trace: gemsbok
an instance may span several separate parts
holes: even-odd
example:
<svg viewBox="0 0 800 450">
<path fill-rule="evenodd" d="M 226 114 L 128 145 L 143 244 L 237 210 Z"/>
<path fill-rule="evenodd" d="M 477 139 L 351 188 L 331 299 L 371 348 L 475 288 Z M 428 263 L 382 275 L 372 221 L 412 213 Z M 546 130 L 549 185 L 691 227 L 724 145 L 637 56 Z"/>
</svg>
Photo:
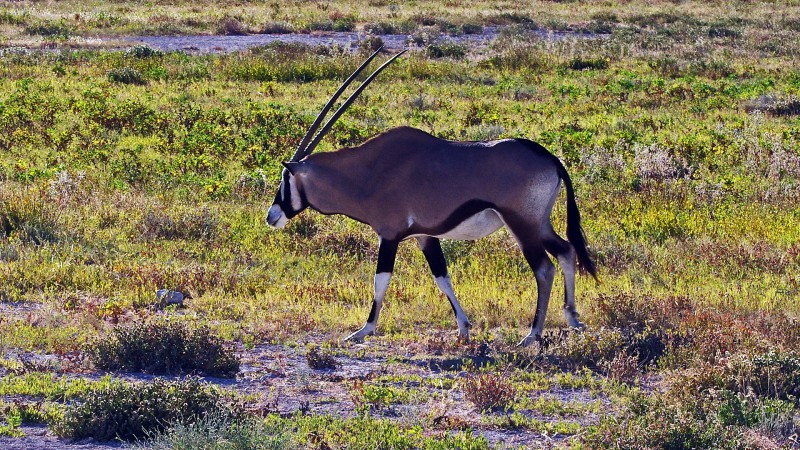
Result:
<svg viewBox="0 0 800 450">
<path fill-rule="evenodd" d="M 538 293 L 537 305 L 530 333 L 519 344 L 526 346 L 540 339 L 556 270 L 547 253 L 556 258 L 564 274 L 565 292 L 564 314 L 569 327 L 583 327 L 575 308 L 575 266 L 596 277 L 596 267 L 586 242 L 571 180 L 561 161 L 537 143 L 524 139 L 506 139 L 482 142 L 460 142 L 441 139 L 412 127 L 398 127 L 380 134 L 356 147 L 315 154 L 310 154 L 338 118 L 361 92 L 382 70 L 404 52 L 394 55 L 363 82 L 314 136 L 325 115 L 344 90 L 378 54 L 378 49 L 342 85 L 324 107 L 302 140 L 290 162 L 285 162 L 278 191 L 267 215 L 267 225 L 280 229 L 290 219 L 309 207 L 323 214 L 342 214 L 370 226 L 380 238 L 372 306 L 365 325 L 345 339 L 359 341 L 374 332 L 393 270 L 398 246 L 403 240 L 415 237 L 429 265 L 438 288 L 446 295 L 454 311 L 460 339 L 468 340 L 471 326 L 454 293 L 439 239 L 475 240 L 487 236 L 505 225 L 516 240 L 535 276 Z M 554 231 L 549 217 L 563 182 L 566 189 L 566 241 Z"/>
</svg>

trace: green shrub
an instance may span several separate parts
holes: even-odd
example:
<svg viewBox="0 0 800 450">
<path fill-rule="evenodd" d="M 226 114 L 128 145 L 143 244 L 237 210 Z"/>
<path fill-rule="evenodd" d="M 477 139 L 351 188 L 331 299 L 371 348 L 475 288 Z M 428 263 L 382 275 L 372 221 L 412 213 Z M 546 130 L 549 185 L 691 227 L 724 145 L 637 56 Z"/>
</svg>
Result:
<svg viewBox="0 0 800 450">
<path fill-rule="evenodd" d="M 681 66 L 675 58 L 667 56 L 663 56 L 656 58 L 654 58 L 648 61 L 648 66 L 654 71 L 666 77 L 673 78 L 678 78 L 681 74 Z"/>
<path fill-rule="evenodd" d="M 232 345 L 213 335 L 207 327 L 191 328 L 182 323 L 165 320 L 151 320 L 146 322 L 136 322 L 115 327 L 110 333 L 97 339 L 90 344 L 87 351 L 90 360 L 98 369 L 117 371 L 137 371 L 154 374 L 200 373 L 210 376 L 233 377 L 239 370 L 239 362 Z"/>
<path fill-rule="evenodd" d="M 140 226 L 143 237 L 147 239 L 159 238 L 172 240 L 179 239 L 207 241 L 212 240 L 219 234 L 219 219 L 209 210 L 205 208 L 198 211 L 187 212 L 181 215 L 174 215 L 164 211 L 148 211 L 142 219 Z"/>
<path fill-rule="evenodd" d="M 426 48 L 426 55 L 431 58 L 443 58 L 464 59 L 468 49 L 466 45 L 450 41 L 443 41 L 428 45 Z"/>
<path fill-rule="evenodd" d="M 9 10 L 4 9 L 0 11 L 0 24 L 19 25 L 23 25 L 26 23 L 28 14 L 19 15 Z"/>
<path fill-rule="evenodd" d="M 785 99 L 780 100 L 766 107 L 764 110 L 771 115 L 776 116 L 796 116 L 800 115 L 800 97 L 792 95 Z"/>
<path fill-rule="evenodd" d="M 688 67 L 688 72 L 691 74 L 709 78 L 713 80 L 724 78 L 735 75 L 735 71 L 728 61 L 720 59 L 714 59 L 712 60 L 700 60 L 692 62 Z"/>
<path fill-rule="evenodd" d="M 298 440 L 305 444 L 304 448 L 331 449 L 366 450 L 456 449 L 469 450 L 484 450 L 489 448 L 484 437 L 473 438 L 469 431 L 452 436 L 446 433 L 442 436 L 424 436 L 420 426 L 409 427 L 395 421 L 376 418 L 368 415 L 351 418 L 340 418 L 330 415 L 317 415 L 292 419 L 298 429 Z"/>
<path fill-rule="evenodd" d="M 619 354 L 625 351 L 626 345 L 625 336 L 620 330 L 608 329 L 599 329 L 601 330 L 569 333 L 566 337 L 549 350 L 550 353 L 563 368 L 571 370 L 586 367 L 597 370 L 603 362 L 611 361 Z"/>
<path fill-rule="evenodd" d="M 332 27 L 333 31 L 342 32 L 347 32 L 355 30 L 356 18 L 352 16 L 346 16 L 337 18 L 333 22 Z"/>
<path fill-rule="evenodd" d="M 217 29 L 217 34 L 222 35 L 235 36 L 248 35 L 248 29 L 246 25 L 242 23 L 239 19 L 232 17 L 223 17 L 219 22 Z"/>
<path fill-rule="evenodd" d="M 742 393 L 751 392 L 759 396 L 792 401 L 800 406 L 800 356 L 793 353 L 782 353 L 772 351 L 752 356 L 738 355 L 731 359 L 725 369 L 728 387 Z"/>
<path fill-rule="evenodd" d="M 699 448 L 710 449 L 731 450 L 744 448 L 744 436 L 737 428 L 725 426 L 718 418 L 713 409 L 716 405 L 707 398 L 699 396 L 678 399 L 670 398 L 662 394 L 658 394 L 651 397 L 641 396 L 634 398 L 630 409 L 619 417 L 608 416 L 602 419 L 599 425 L 591 428 L 584 438 L 587 448 L 622 449 L 634 449 L 653 448 L 674 450 Z"/>
<path fill-rule="evenodd" d="M 719 420 L 725 425 L 730 426 L 734 425 L 752 427 L 759 426 L 770 428 L 772 432 L 787 435 L 793 434 L 795 428 L 793 421 L 794 408 L 790 403 L 772 399 L 762 399 L 751 393 L 738 393 L 726 390 L 713 393 L 718 403 L 717 409 Z"/>
<path fill-rule="evenodd" d="M 483 25 L 482 25 L 478 23 L 464 23 L 461 27 L 464 35 L 465 34 L 481 34 L 483 31 Z"/>
<path fill-rule="evenodd" d="M 295 448 L 292 439 L 292 434 L 286 424 L 273 420 L 264 421 L 250 420 L 234 420 L 228 415 L 212 413 L 196 421 L 188 423 L 178 423 L 167 429 L 147 434 L 147 439 L 132 446 L 136 450 L 193 450 L 197 449 L 210 450 L 281 450 Z"/>
<path fill-rule="evenodd" d="M 379 384 L 369 384 L 365 383 L 361 380 L 355 380 L 350 390 L 350 399 L 355 406 L 355 410 L 360 416 L 364 416 L 368 415 L 369 411 L 379 411 L 388 408 L 396 401 L 402 401 L 405 397 L 404 392 L 388 386 L 383 386 Z"/>
<path fill-rule="evenodd" d="M 129 57 L 143 59 L 158 57 L 164 56 L 162 50 L 155 49 L 147 45 L 141 44 L 143 45 L 135 45 L 125 51 L 124 56 Z"/>
<path fill-rule="evenodd" d="M 566 67 L 572 70 L 603 70 L 608 68 L 609 64 L 609 60 L 603 57 L 589 58 L 584 58 L 576 57 L 569 61 L 566 65 Z"/>
<path fill-rule="evenodd" d="M 724 23 L 717 23 L 710 26 L 707 33 L 709 37 L 714 38 L 737 38 L 742 36 L 742 32 L 736 29 L 731 27 Z"/>
<path fill-rule="evenodd" d="M 482 65 L 498 69 L 526 70 L 533 72 L 544 72 L 552 69 L 555 64 L 554 56 L 535 42 L 528 42 L 524 39 L 518 39 L 514 37 L 496 40 L 492 45 L 495 54 L 489 57 Z"/>
<path fill-rule="evenodd" d="M 102 441 L 117 439 L 127 440 L 140 439 L 179 423 L 191 424 L 212 414 L 239 419 L 243 414 L 241 406 L 226 398 L 219 389 L 200 381 L 196 377 L 183 380 L 169 381 L 163 379 L 129 384 L 117 383 L 89 392 L 82 401 L 69 406 L 61 419 L 56 420 L 52 428 L 58 436 L 79 439 L 90 437 Z"/>
<path fill-rule="evenodd" d="M 38 401 L 36 402 L 28 402 L 17 399 L 14 402 L 8 403 L 0 401 L 0 418 L 4 418 L 10 426 L 26 424 L 31 424 L 50 423 L 60 418 L 61 414 L 59 407 L 55 403 Z"/>
<path fill-rule="evenodd" d="M 635 394 L 628 409 L 616 417 L 605 417 L 597 427 L 590 427 L 584 441 L 588 448 L 628 449 L 648 448 L 675 449 L 706 448 L 711 449 L 772 448 L 752 445 L 752 437 L 760 431 L 785 439 L 797 432 L 793 417 L 795 411 L 791 404 L 778 400 L 759 398 L 755 395 L 725 390 L 708 389 L 698 390 L 690 386 L 678 386 L 665 392 L 652 395 Z M 698 373 L 699 378 L 705 378 L 705 374 Z M 693 383 L 688 377 L 682 380 Z"/>
<path fill-rule="evenodd" d="M 358 41 L 358 45 L 359 49 L 370 52 L 376 51 L 384 46 L 384 41 L 378 36 L 370 35 Z"/>
<path fill-rule="evenodd" d="M 288 34 L 294 32 L 294 28 L 291 23 L 283 22 L 268 22 L 261 25 L 258 29 L 257 34 Z"/>
<path fill-rule="evenodd" d="M 337 16 L 334 14 L 335 17 L 330 20 L 326 20 L 313 22 L 308 25 L 307 28 L 312 31 L 325 31 L 348 32 L 355 30 L 356 20 L 357 18 L 353 16 Z"/>
<path fill-rule="evenodd" d="M 147 83 L 147 81 L 142 73 L 135 69 L 128 67 L 117 69 L 113 69 L 109 71 L 108 76 L 109 81 L 119 83 L 126 84 L 143 85 Z"/>
<path fill-rule="evenodd" d="M 50 38 L 59 39 L 67 39 L 70 35 L 70 30 L 65 21 L 61 20 L 59 21 L 41 21 L 29 25 L 25 27 L 25 33 L 32 35 L 39 35 Z"/>
<path fill-rule="evenodd" d="M 59 238 L 60 230 L 57 221 L 58 213 L 52 207 L 51 202 L 43 202 L 35 196 L 35 191 L 18 190 L 13 192 L 0 191 L 0 237 L 16 237 L 22 242 L 37 245 L 56 242 Z"/>
</svg>

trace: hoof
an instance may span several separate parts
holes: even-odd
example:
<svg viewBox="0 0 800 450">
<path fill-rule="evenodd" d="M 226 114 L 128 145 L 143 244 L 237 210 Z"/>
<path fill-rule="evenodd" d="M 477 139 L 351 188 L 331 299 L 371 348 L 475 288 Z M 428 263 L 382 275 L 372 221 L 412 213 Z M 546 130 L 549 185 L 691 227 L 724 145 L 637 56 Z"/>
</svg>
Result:
<svg viewBox="0 0 800 450">
<path fill-rule="evenodd" d="M 459 324 L 458 341 L 466 343 L 470 342 L 470 330 L 472 326 L 468 321 L 463 324 Z"/>
<path fill-rule="evenodd" d="M 369 335 L 374 335 L 374 329 L 370 329 L 365 327 L 351 334 L 343 340 L 346 341 L 358 343 L 363 342 L 364 338 Z"/>
<path fill-rule="evenodd" d="M 537 343 L 541 341 L 541 335 L 537 334 L 530 334 L 516 345 L 519 347 L 527 347 L 533 344 L 533 343 Z"/>
<path fill-rule="evenodd" d="M 564 312 L 567 323 L 570 328 L 582 329 L 586 327 L 578 318 L 577 312 L 571 311 L 565 308 Z"/>
</svg>

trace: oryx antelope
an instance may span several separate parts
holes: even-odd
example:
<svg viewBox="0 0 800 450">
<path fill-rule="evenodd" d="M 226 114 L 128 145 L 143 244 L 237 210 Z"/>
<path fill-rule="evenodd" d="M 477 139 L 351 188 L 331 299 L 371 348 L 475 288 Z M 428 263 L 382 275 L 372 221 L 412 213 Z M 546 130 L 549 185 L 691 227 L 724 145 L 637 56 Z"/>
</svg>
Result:
<svg viewBox="0 0 800 450">
<path fill-rule="evenodd" d="M 342 92 L 379 52 L 375 52 L 344 83 L 325 106 L 303 139 L 292 159 L 284 164 L 280 186 L 267 215 L 267 224 L 280 229 L 290 219 L 308 207 L 325 214 L 342 214 L 372 227 L 380 237 L 373 303 L 367 320 L 362 328 L 348 336 L 348 340 L 360 340 L 374 331 L 392 273 L 399 242 L 412 238 L 416 239 L 429 265 L 439 289 L 446 295 L 453 309 L 461 338 L 468 339 L 470 324 L 453 291 L 439 239 L 475 240 L 488 235 L 505 225 L 516 240 L 535 275 L 538 292 L 537 306 L 530 333 L 520 344 L 527 346 L 541 337 L 556 268 L 547 253 L 556 258 L 564 274 L 565 286 L 564 314 L 570 327 L 582 327 L 575 309 L 575 270 L 578 263 L 585 272 L 596 275 L 595 264 L 588 250 L 570 177 L 559 159 L 534 142 L 524 139 L 508 139 L 483 142 L 456 142 L 437 138 L 423 131 L 408 127 L 395 128 L 376 136 L 359 146 L 326 153 L 310 154 L 331 126 L 371 80 L 403 52 L 395 55 L 368 77 L 311 139 L 327 112 Z M 562 180 L 566 188 L 567 212 L 566 241 L 554 231 L 550 217 Z"/>
</svg>

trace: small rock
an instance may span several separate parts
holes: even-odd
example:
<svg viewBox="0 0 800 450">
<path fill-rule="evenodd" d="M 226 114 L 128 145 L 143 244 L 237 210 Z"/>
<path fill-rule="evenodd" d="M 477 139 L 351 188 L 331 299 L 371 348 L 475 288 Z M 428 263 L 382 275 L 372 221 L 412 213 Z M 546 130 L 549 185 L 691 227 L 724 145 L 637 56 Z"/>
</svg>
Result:
<svg viewBox="0 0 800 450">
<path fill-rule="evenodd" d="M 174 305 L 183 306 L 184 294 L 180 292 L 166 289 L 161 289 L 156 292 L 156 299 L 163 305 Z"/>
</svg>

